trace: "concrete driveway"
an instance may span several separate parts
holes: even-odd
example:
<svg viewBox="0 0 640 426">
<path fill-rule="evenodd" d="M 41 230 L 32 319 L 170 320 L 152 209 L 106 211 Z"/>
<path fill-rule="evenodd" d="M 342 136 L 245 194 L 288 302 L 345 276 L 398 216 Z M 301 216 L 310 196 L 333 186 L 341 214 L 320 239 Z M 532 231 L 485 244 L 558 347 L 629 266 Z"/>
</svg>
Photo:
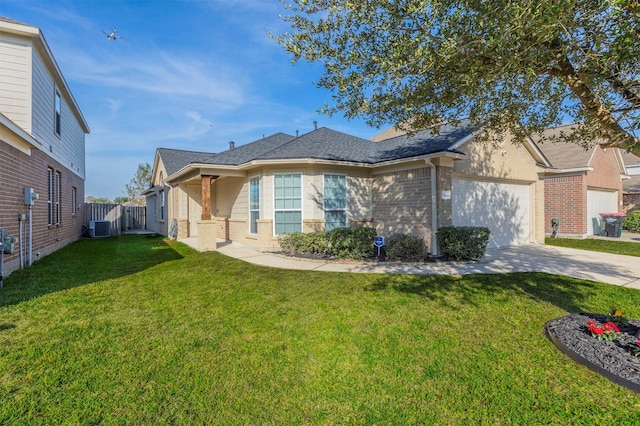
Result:
<svg viewBox="0 0 640 426">
<path fill-rule="evenodd" d="M 486 256 L 478 262 L 445 262 L 423 263 L 360 262 L 346 263 L 333 261 L 298 259 L 252 249 L 236 244 L 224 244 L 219 244 L 218 251 L 226 255 L 259 265 L 287 269 L 364 273 L 419 274 L 431 274 L 454 275 L 480 273 L 544 272 L 607 283 L 631 288 L 640 289 L 640 258 L 550 246 L 538 245 L 517 246 L 504 249 L 488 250 Z"/>
</svg>

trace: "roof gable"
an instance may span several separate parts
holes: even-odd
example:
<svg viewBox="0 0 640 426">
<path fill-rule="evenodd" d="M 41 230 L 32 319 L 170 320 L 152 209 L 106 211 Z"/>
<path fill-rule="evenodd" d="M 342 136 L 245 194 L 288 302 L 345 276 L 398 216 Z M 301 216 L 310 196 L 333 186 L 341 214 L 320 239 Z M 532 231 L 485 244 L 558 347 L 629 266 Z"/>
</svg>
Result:
<svg viewBox="0 0 640 426">
<path fill-rule="evenodd" d="M 157 148 L 157 154 L 163 163 L 166 171 L 169 176 L 175 173 L 189 164 L 197 162 L 201 162 L 211 157 L 215 153 L 207 152 L 192 151 L 164 148 Z"/>
</svg>

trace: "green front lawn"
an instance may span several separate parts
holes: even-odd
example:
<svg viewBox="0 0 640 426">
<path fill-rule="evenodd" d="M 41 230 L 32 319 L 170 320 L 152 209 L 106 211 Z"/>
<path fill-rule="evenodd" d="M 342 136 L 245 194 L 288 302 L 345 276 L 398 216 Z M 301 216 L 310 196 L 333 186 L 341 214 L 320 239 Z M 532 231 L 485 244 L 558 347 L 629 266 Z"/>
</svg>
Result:
<svg viewBox="0 0 640 426">
<path fill-rule="evenodd" d="M 640 257 L 640 243 L 626 241 L 622 241 L 615 239 L 606 239 L 608 240 L 594 238 L 580 239 L 558 238 L 545 238 L 545 244 L 548 245 L 587 250 Z"/>
<path fill-rule="evenodd" d="M 541 273 L 452 277 L 329 273 L 281 270 L 255 266 L 215 253 L 198 253 L 181 244 L 138 236 L 79 241 L 10 276 L 0 292 L 0 424 L 524 424 L 636 424 L 640 418 L 640 397 L 563 356 L 543 334 L 543 325 L 548 320 L 576 311 L 605 311 L 614 303 L 629 317 L 640 318 L 640 291 Z"/>
</svg>

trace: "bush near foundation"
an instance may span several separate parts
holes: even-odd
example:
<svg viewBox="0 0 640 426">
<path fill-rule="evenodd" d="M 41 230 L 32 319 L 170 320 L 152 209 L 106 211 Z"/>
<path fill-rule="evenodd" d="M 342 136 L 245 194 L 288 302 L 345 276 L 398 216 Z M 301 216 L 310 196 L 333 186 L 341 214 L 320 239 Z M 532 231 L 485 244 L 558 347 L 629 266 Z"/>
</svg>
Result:
<svg viewBox="0 0 640 426">
<path fill-rule="evenodd" d="M 337 228 L 329 232 L 328 235 L 331 247 L 331 255 L 338 258 L 363 259 L 371 257 L 373 253 L 374 241 L 377 234 L 375 228 L 365 227 L 347 227 L 343 228 Z"/>
<path fill-rule="evenodd" d="M 338 228 L 328 232 L 321 232 L 303 233 L 297 232 L 279 235 L 278 240 L 281 248 L 286 255 L 301 255 L 332 256 L 337 258 L 362 259 L 372 257 L 373 251 L 373 245 L 376 234 L 375 228 L 361 227 L 350 227 L 348 228 Z"/>
<path fill-rule="evenodd" d="M 296 232 L 288 234 L 282 234 L 277 237 L 281 248 L 286 255 L 308 255 L 327 256 L 331 254 L 330 245 L 327 233 L 321 232 L 307 233 Z"/>
<path fill-rule="evenodd" d="M 634 210 L 636 211 L 629 212 L 625 218 L 623 222 L 623 229 L 631 231 L 640 232 L 640 210 Z"/>
<path fill-rule="evenodd" d="M 485 227 L 452 226 L 438 228 L 437 235 L 438 245 L 441 253 L 446 257 L 452 258 L 456 260 L 475 260 L 479 259 L 485 255 L 490 233 L 489 229 Z"/>
<path fill-rule="evenodd" d="M 385 247 L 387 259 L 393 261 L 418 262 L 426 260 L 428 256 L 428 247 L 425 241 L 421 237 L 405 234 L 395 234 L 386 241 Z"/>
</svg>

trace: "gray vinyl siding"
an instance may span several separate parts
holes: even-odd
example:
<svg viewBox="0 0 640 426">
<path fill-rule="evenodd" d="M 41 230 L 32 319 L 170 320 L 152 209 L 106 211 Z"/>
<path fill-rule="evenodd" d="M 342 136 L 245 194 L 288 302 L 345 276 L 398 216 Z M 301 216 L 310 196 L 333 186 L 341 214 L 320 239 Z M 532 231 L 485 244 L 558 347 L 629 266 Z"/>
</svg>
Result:
<svg viewBox="0 0 640 426">
<path fill-rule="evenodd" d="M 37 51 L 33 51 L 33 136 L 50 149 L 47 153 L 81 177 L 85 178 L 85 135 L 80 124 L 76 119 L 71 110 L 64 91 L 55 82 Z M 55 117 L 54 108 L 56 87 L 61 97 L 61 136 L 55 135 Z"/>
<path fill-rule="evenodd" d="M 0 56 L 2 59 L 0 62 L 0 111 L 13 122 L 27 132 L 31 133 L 31 119 L 30 103 L 31 89 L 30 85 L 31 67 L 30 55 L 31 47 L 31 43 L 26 41 L 16 39 L 5 36 L 0 36 Z"/>
</svg>

